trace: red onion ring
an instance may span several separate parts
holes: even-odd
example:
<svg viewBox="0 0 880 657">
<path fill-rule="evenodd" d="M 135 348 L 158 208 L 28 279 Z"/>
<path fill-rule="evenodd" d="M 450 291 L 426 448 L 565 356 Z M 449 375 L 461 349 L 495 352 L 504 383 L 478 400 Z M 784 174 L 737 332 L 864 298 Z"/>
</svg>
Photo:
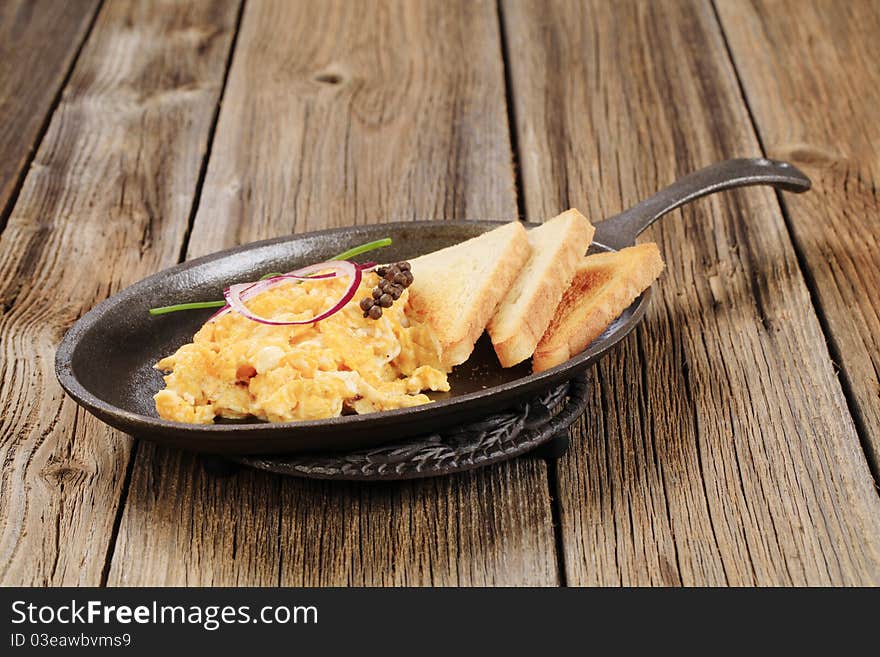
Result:
<svg viewBox="0 0 880 657">
<path fill-rule="evenodd" d="M 327 318 L 342 309 L 354 296 L 361 283 L 363 271 L 375 266 L 375 263 L 357 265 L 348 261 L 329 261 L 312 265 L 284 274 L 257 282 L 236 284 L 229 287 L 223 292 L 227 305 L 207 320 L 211 321 L 233 310 L 253 321 L 268 325 L 303 325 L 312 324 Z M 308 320 L 286 321 L 275 321 L 258 315 L 249 310 L 244 302 L 263 292 L 288 280 L 313 280 L 333 277 L 343 275 L 349 278 L 349 284 L 342 296 L 327 310 Z M 334 270 L 328 274 L 314 275 L 328 269 Z"/>
</svg>

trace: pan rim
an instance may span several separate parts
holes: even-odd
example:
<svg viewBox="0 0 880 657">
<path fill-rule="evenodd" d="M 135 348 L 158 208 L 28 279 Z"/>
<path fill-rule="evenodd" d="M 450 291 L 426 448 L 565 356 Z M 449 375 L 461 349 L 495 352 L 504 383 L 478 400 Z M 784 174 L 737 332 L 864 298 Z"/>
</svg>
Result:
<svg viewBox="0 0 880 657">
<path fill-rule="evenodd" d="M 613 333 L 558 366 L 537 374 L 533 373 L 503 384 L 414 407 L 389 410 L 361 415 L 348 415 L 322 419 L 272 423 L 268 422 L 254 422 L 227 424 L 192 424 L 168 420 L 127 410 L 100 398 L 83 385 L 74 373 L 72 363 L 76 347 L 87 331 L 94 327 L 107 312 L 159 279 L 191 270 L 208 263 L 252 250 L 310 238 L 371 231 L 384 227 L 391 229 L 448 226 L 471 227 L 484 225 L 487 229 L 510 222 L 493 220 L 416 220 L 340 227 L 283 236 L 248 243 L 219 251 L 163 269 L 130 285 L 97 304 L 76 321 L 63 337 L 56 350 L 55 371 L 60 385 L 73 400 L 91 412 L 102 414 L 159 434 L 183 432 L 196 436 L 205 434 L 205 440 L 212 442 L 237 439 L 242 431 L 275 434 L 281 431 L 299 432 L 344 427 L 378 421 L 388 422 L 398 418 L 430 420 L 432 415 L 442 413 L 450 406 L 474 403 L 504 392 L 512 393 L 521 388 L 544 388 L 580 372 L 626 337 L 643 320 L 653 288 L 646 289 L 631 305 L 632 311 L 626 323 Z M 525 227 L 534 227 L 540 224 L 522 222 Z M 605 251 L 614 249 L 593 242 Z"/>
</svg>

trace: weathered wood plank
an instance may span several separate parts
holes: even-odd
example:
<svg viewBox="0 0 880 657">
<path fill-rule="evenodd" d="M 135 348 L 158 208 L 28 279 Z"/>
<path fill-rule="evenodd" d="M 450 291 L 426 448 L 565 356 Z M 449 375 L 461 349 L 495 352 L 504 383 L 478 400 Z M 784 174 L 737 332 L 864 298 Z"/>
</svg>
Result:
<svg viewBox="0 0 880 657">
<path fill-rule="evenodd" d="M 657 240 L 668 263 L 644 326 L 594 371 L 594 401 L 581 426 L 573 432 L 573 451 L 559 463 L 558 489 L 567 581 L 574 584 L 880 584 L 880 503 L 773 192 L 751 189 L 713 197 L 664 219 L 644 238 Z M 596 220 L 619 211 L 689 171 L 727 157 L 757 154 L 759 149 L 711 6 L 707 2 L 617 3 L 511 2 L 502 7 L 512 53 L 512 77 L 528 216 L 545 216 L 574 205 Z"/>
<path fill-rule="evenodd" d="M 188 256 L 192 257 L 238 243 L 298 231 L 392 219 L 510 217 L 516 215 L 497 16 L 492 2 L 417 3 L 407 2 L 292 2 L 280 0 L 247 4 Z M 110 574 L 111 584 L 355 584 L 555 584 L 557 577 L 545 467 L 541 461 L 522 461 L 448 479 L 383 486 L 360 486 L 298 481 L 247 471 L 225 481 L 203 474 L 195 457 L 145 445 L 140 446 Z"/>
<path fill-rule="evenodd" d="M 784 199 L 794 240 L 806 264 L 808 277 L 827 325 L 843 377 L 851 394 L 875 474 L 880 471 L 880 247 L 877 219 L 880 214 L 880 110 L 880 6 L 875 2 L 860 0 L 840 4 L 828 1 L 756 3 L 722 2 L 716 6 L 765 149 L 770 157 L 788 159 L 804 169 L 814 182 L 813 194 Z"/>
<path fill-rule="evenodd" d="M 17 187 L 49 112 L 99 5 L 99 0 L 78 0 L 62 3 L 45 0 L 7 0 L 0 4 L 0 231 L 2 229 L 8 206 Z"/>
<path fill-rule="evenodd" d="M 177 260 L 186 229 L 197 179 L 221 85 L 237 7 L 235 2 L 160 3 L 111 0 L 104 5 L 32 164 L 0 244 L 0 409 L 0 463 L 0 582 L 6 585 L 97 584 L 101 581 L 130 452 L 130 439 L 106 427 L 63 396 L 53 371 L 54 349 L 63 332 L 85 311 L 115 290 Z"/>
</svg>

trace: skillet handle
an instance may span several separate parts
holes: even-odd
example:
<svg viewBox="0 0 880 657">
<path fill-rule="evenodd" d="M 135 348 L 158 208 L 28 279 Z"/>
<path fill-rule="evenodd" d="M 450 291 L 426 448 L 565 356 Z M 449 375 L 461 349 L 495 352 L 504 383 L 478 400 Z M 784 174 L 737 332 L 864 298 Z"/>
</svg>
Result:
<svg viewBox="0 0 880 657">
<path fill-rule="evenodd" d="M 706 195 L 743 186 L 760 185 L 770 185 L 786 191 L 801 193 L 810 189 L 811 181 L 805 174 L 789 163 L 761 158 L 749 159 L 731 159 L 709 166 L 687 175 L 633 207 L 598 224 L 593 242 L 615 249 L 633 245 L 637 236 L 663 215 L 683 205 Z"/>
</svg>

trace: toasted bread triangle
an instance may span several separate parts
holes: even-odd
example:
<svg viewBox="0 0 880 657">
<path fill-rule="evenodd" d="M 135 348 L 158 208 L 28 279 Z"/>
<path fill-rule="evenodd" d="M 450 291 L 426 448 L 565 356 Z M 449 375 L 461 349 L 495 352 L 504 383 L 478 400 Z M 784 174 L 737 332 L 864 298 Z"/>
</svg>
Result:
<svg viewBox="0 0 880 657">
<path fill-rule="evenodd" d="M 528 232 L 528 238 L 532 249 L 531 256 L 502 301 L 487 327 L 502 367 L 511 367 L 531 357 L 540 339 L 549 325 L 556 309 L 591 241 L 595 230 L 591 223 L 577 209 L 570 209 Z"/>
<path fill-rule="evenodd" d="M 656 243 L 646 243 L 616 252 L 601 253 L 583 258 L 548 327 L 538 344 L 533 357 L 533 372 L 540 372 L 559 365 L 584 349 L 608 327 L 661 273 L 664 265 Z"/>
<path fill-rule="evenodd" d="M 443 364 L 448 368 L 466 361 L 496 308 L 528 259 L 531 251 L 526 231 L 519 221 L 507 224 L 466 241 L 411 260 L 414 281 L 409 288 L 409 305 L 416 318 L 429 324 L 441 343 Z"/>
</svg>

